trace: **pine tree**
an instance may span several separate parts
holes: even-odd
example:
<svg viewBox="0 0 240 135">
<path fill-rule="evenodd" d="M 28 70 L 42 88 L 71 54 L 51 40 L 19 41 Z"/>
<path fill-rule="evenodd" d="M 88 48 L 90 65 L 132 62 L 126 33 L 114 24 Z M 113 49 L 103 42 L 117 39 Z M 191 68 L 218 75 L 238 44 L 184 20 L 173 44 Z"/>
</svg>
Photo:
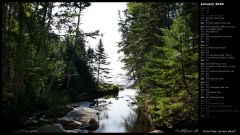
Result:
<svg viewBox="0 0 240 135">
<path fill-rule="evenodd" d="M 109 76 L 105 75 L 110 73 L 109 70 L 111 69 L 104 67 L 110 64 L 111 63 L 107 62 L 107 58 L 108 58 L 107 54 L 106 54 L 103 46 L 102 39 L 100 39 L 96 49 L 96 56 L 95 54 L 96 68 L 97 68 L 96 70 L 97 78 L 96 76 L 97 82 L 97 86 L 101 80 L 102 82 L 104 78 L 109 78 Z"/>
<path fill-rule="evenodd" d="M 89 2 L 63 2 L 59 3 L 51 2 L 2 2 L 2 17 L 3 61 L 3 76 L 2 74 L 3 82 L 3 120 L 6 126 L 14 127 L 10 121 L 15 120 L 17 125 L 20 115 L 26 115 L 34 111 L 44 109 L 53 109 L 55 106 L 69 102 L 70 96 L 74 97 L 80 94 L 84 91 L 92 91 L 96 90 L 96 84 L 93 80 L 86 62 L 85 39 L 86 36 L 93 37 L 99 34 L 97 31 L 93 33 L 85 33 L 80 30 L 80 15 L 84 9 L 91 5 Z M 66 35 L 58 35 L 51 31 L 54 30 L 59 29 L 69 28 L 69 31 L 66 31 Z M 60 11 L 53 15 L 52 11 L 56 6 Z M 67 92 L 63 90 L 67 87 Z M 63 36 L 65 38 L 59 38 Z"/>
<path fill-rule="evenodd" d="M 125 63 L 125 69 L 127 69 L 129 77 L 135 81 L 135 86 L 139 87 L 141 92 L 137 99 L 140 101 L 149 104 L 150 112 L 152 114 L 155 125 L 168 128 L 181 126 L 179 124 L 184 122 L 186 127 L 191 127 L 196 122 L 197 106 L 197 80 L 198 68 L 197 34 L 198 27 L 197 14 L 198 13 L 197 4 L 191 3 L 133 3 L 128 3 L 128 7 L 124 14 L 126 18 L 123 20 L 120 15 L 119 26 L 120 26 L 119 31 L 122 32 L 122 40 L 119 44 L 120 49 L 125 55 L 122 61 Z"/>
<path fill-rule="evenodd" d="M 95 73 L 93 72 L 95 68 L 94 61 L 95 63 L 94 59 L 95 61 L 95 53 L 93 48 L 89 47 L 87 50 L 86 54 L 87 56 L 86 55 L 87 63 L 87 64 L 89 68 L 89 70 L 93 77 L 95 76 Z"/>
<path fill-rule="evenodd" d="M 125 68 L 128 72 L 127 75 L 135 81 L 135 85 L 139 85 L 140 81 L 144 78 L 144 74 L 142 73 L 142 69 L 148 60 L 148 56 L 154 48 L 153 46 L 160 46 L 163 42 L 159 41 L 155 35 L 156 34 L 162 33 L 160 28 L 168 27 L 171 25 L 172 19 L 175 16 L 177 4 L 175 3 L 145 3 L 129 2 L 127 10 L 124 11 L 126 18 L 125 20 L 121 19 L 120 15 L 119 26 L 120 26 L 119 31 L 122 32 L 122 41 L 118 44 L 125 56 L 122 60 L 125 64 Z M 168 15 L 171 13 L 171 16 Z"/>
<path fill-rule="evenodd" d="M 186 123 L 184 126 L 191 128 L 194 124 L 190 124 L 196 122 L 197 116 L 197 98 L 198 62 L 198 55 L 197 46 L 195 43 L 197 37 L 197 33 L 193 33 L 190 28 L 192 26 L 185 20 L 189 20 L 189 16 L 185 16 L 181 15 L 184 5 L 181 5 L 180 11 L 174 20 L 172 25 L 170 29 L 162 28 L 163 36 L 156 35 L 164 44 L 161 46 L 155 48 L 155 55 L 153 54 L 149 56 L 150 60 L 147 65 L 144 69 L 148 76 L 150 78 L 154 80 L 155 85 L 151 88 L 153 93 L 152 99 L 156 103 L 156 107 L 159 111 L 154 113 L 155 117 L 155 121 L 161 126 L 172 127 L 176 127 L 180 126 L 179 123 Z M 158 97 L 153 96 L 158 94 Z M 162 54 L 158 56 L 156 54 Z M 173 117 L 168 117 L 170 115 Z M 167 104 L 171 104 L 170 106 Z"/>
</svg>

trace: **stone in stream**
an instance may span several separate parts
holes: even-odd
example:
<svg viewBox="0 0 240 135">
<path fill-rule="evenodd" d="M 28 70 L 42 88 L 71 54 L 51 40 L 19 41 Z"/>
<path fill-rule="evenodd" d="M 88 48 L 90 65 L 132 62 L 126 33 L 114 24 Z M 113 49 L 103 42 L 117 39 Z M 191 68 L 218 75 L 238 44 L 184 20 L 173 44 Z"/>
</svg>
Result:
<svg viewBox="0 0 240 135">
<path fill-rule="evenodd" d="M 83 101 L 81 102 L 75 102 L 68 105 L 69 106 L 74 108 L 82 106 L 86 107 L 90 107 L 92 103 L 93 105 L 93 102 L 86 101 Z"/>
<path fill-rule="evenodd" d="M 76 108 L 75 108 L 65 116 L 59 119 L 60 123 L 64 126 L 65 129 L 71 129 L 82 128 L 95 129 L 97 124 L 99 123 L 95 124 L 97 123 L 91 119 L 93 118 L 97 115 L 98 111 L 91 108 L 81 106 Z"/>
<path fill-rule="evenodd" d="M 28 125 L 32 123 L 32 118 L 29 118 L 29 119 L 23 122 L 22 124 L 24 125 Z"/>
<path fill-rule="evenodd" d="M 96 130 L 99 126 L 98 122 L 94 119 L 92 117 L 90 121 L 89 121 L 87 129 L 90 130 Z"/>
<path fill-rule="evenodd" d="M 131 106 L 132 105 L 136 104 L 136 102 L 131 102 Z"/>
<path fill-rule="evenodd" d="M 30 118 L 22 123 L 23 125 L 27 125 L 34 124 L 38 123 L 39 121 L 36 120 L 30 117 Z"/>
<path fill-rule="evenodd" d="M 38 120 L 45 122 L 48 122 L 48 120 L 43 117 Z"/>
<path fill-rule="evenodd" d="M 98 111 L 91 108 L 85 107 L 81 107 L 83 106 L 75 108 L 71 111 L 65 116 L 61 118 L 60 117 L 60 121 L 77 121 L 85 123 L 87 123 L 90 119 L 95 117 Z"/>
<path fill-rule="evenodd" d="M 33 118 L 40 118 L 43 114 L 44 116 L 45 111 L 37 111 L 39 112 L 34 112 L 32 115 Z"/>
<path fill-rule="evenodd" d="M 25 133 L 27 131 L 24 129 L 19 129 L 21 130 L 14 131 L 14 133 Z"/>
<path fill-rule="evenodd" d="M 74 121 L 66 121 L 62 123 L 63 128 L 67 130 L 77 129 L 81 124 L 80 122 Z"/>
<path fill-rule="evenodd" d="M 99 111 L 95 114 L 99 115 L 100 113 L 100 111 L 107 110 L 107 109 L 106 105 L 109 105 L 107 104 L 102 104 L 102 105 L 91 107 L 94 109 Z"/>
<path fill-rule="evenodd" d="M 60 124 L 55 124 L 51 125 L 47 125 L 39 128 L 39 129 L 31 131 L 29 132 L 42 133 L 76 133 L 76 131 L 71 130 L 67 130 L 63 129 L 62 125 Z"/>
<path fill-rule="evenodd" d="M 32 123 L 35 124 L 39 122 L 39 121 L 32 119 Z"/>
<path fill-rule="evenodd" d="M 44 115 L 44 116 L 48 116 L 53 114 L 54 113 L 50 111 L 46 111 Z"/>
<path fill-rule="evenodd" d="M 165 133 L 163 131 L 159 130 L 155 130 L 150 132 L 148 133 Z"/>
</svg>

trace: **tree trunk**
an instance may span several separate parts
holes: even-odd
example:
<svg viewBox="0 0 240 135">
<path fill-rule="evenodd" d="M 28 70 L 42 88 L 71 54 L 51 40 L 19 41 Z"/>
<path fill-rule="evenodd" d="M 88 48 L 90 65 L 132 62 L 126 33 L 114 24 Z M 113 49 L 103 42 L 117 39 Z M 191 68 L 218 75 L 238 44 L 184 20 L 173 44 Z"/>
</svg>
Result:
<svg viewBox="0 0 240 135">
<path fill-rule="evenodd" d="M 52 77 L 48 86 L 48 90 L 49 92 L 52 88 L 53 84 L 55 80 L 55 79 L 56 78 Z"/>
<path fill-rule="evenodd" d="M 5 93 L 7 93 L 6 82 L 7 84 L 7 68 L 8 70 L 7 63 L 7 59 L 6 61 L 7 55 L 7 51 L 6 46 L 7 48 L 6 41 L 6 19 L 7 9 L 7 5 L 6 3 L 2 3 L 2 65 L 3 63 L 2 68 L 2 83 L 3 97 L 5 97 Z"/>
<path fill-rule="evenodd" d="M 19 2 L 18 4 L 19 8 L 18 21 L 19 28 L 18 32 L 18 36 L 16 50 L 15 68 L 15 73 L 14 78 L 15 78 L 14 95 L 14 104 L 17 105 L 18 99 L 18 95 L 20 91 L 18 90 L 22 90 L 23 86 L 23 60 L 22 55 L 24 47 L 23 41 L 24 35 L 23 37 L 24 31 L 24 10 L 23 3 Z M 17 107 L 16 105 L 15 107 Z"/>
<path fill-rule="evenodd" d="M 186 82 L 185 72 L 184 67 L 183 54 L 183 47 L 182 42 L 180 37 L 181 54 L 181 63 L 182 77 L 182 82 L 184 87 L 189 95 L 193 95 L 192 94 L 189 90 L 188 86 Z"/>
<path fill-rule="evenodd" d="M 97 86 L 98 88 L 99 80 L 100 68 L 100 61 L 101 59 L 99 57 L 98 65 L 97 78 Z"/>
<path fill-rule="evenodd" d="M 73 61 L 75 52 L 75 45 L 78 37 L 79 31 L 80 17 L 81 10 L 81 6 L 80 4 L 79 11 L 78 21 L 77 25 L 75 38 L 75 42 L 73 46 L 72 51 L 70 63 L 68 74 L 69 76 L 71 74 L 71 70 L 73 65 Z M 70 82 L 71 77 L 70 76 L 67 80 L 66 91 L 68 90 Z"/>
<path fill-rule="evenodd" d="M 52 16 L 53 2 L 50 2 L 49 8 L 48 11 L 48 19 L 47 30 L 51 30 L 50 29 L 51 24 Z"/>
</svg>

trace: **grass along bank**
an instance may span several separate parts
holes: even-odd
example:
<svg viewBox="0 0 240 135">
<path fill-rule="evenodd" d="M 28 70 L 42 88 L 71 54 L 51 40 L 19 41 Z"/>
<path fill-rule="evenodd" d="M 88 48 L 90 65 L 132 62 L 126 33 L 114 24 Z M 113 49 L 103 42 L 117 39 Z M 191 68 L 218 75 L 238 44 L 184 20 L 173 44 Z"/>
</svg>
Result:
<svg viewBox="0 0 240 135">
<path fill-rule="evenodd" d="M 119 91 L 120 89 L 118 85 L 106 83 L 100 83 L 98 88 L 99 92 L 99 95 L 100 97 L 110 95 L 116 95 Z"/>
</svg>

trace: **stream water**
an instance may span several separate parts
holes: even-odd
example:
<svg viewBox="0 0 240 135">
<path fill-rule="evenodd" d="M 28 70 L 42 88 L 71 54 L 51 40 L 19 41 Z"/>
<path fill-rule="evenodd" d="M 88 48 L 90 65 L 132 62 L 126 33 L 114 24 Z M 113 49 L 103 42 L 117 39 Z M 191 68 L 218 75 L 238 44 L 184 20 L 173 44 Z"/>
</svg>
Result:
<svg viewBox="0 0 240 135">
<path fill-rule="evenodd" d="M 150 132 L 152 129 L 152 123 L 150 117 L 144 112 L 142 110 L 136 103 L 136 97 L 138 93 L 139 92 L 135 89 L 126 89 L 119 91 L 118 96 L 114 98 L 110 98 L 106 99 L 100 98 L 99 101 L 99 106 L 104 105 L 105 105 L 105 109 L 97 116 L 96 120 L 97 120 L 99 124 L 99 128 L 93 132 L 97 133 L 118 132 Z"/>
<path fill-rule="evenodd" d="M 52 116 L 48 117 L 40 116 L 42 117 L 36 120 L 36 116 L 32 116 L 31 118 L 26 121 L 27 125 L 24 128 L 17 131 L 16 132 L 57 132 L 57 131 L 61 132 L 65 132 L 67 128 L 66 124 L 64 125 L 62 120 L 78 119 L 79 115 L 87 111 L 95 111 L 99 112 L 95 115 L 95 120 L 98 122 L 99 126 L 96 130 L 83 130 L 77 127 L 72 127 L 69 131 L 77 132 L 82 133 L 80 132 L 101 133 L 130 133 L 135 132 L 133 133 L 140 132 L 147 133 L 153 130 L 151 118 L 146 112 L 144 112 L 142 108 L 136 104 L 136 97 L 138 94 L 138 90 L 134 89 L 126 89 L 118 91 L 120 92 L 114 97 L 94 99 L 99 102 L 97 106 L 96 102 L 90 101 L 75 102 L 70 104 L 71 107 L 74 108 L 63 112 L 60 117 L 56 116 L 52 112 Z M 49 122 L 51 118 L 54 122 Z M 80 110 L 84 109 L 85 111 Z"/>
</svg>

